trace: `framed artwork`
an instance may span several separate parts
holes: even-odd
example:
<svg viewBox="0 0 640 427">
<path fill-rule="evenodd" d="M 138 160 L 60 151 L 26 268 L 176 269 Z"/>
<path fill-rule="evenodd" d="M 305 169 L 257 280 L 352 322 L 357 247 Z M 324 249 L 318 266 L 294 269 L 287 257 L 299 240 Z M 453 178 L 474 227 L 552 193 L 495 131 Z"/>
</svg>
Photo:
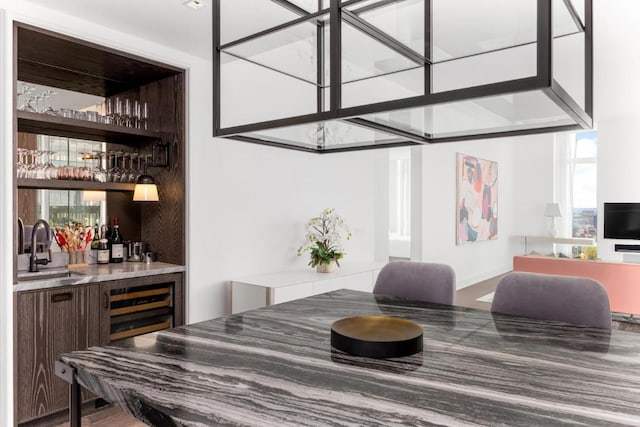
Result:
<svg viewBox="0 0 640 427">
<path fill-rule="evenodd" d="M 497 239 L 498 235 L 498 166 L 497 162 L 481 159 L 474 156 L 457 153 L 457 179 L 456 205 L 457 245 L 475 242 Z"/>
</svg>

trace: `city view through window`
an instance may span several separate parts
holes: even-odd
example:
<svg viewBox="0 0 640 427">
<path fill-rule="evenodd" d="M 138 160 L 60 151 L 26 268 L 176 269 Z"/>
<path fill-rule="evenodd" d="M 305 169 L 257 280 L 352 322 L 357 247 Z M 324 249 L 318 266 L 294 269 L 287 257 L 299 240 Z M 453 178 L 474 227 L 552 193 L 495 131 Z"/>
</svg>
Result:
<svg viewBox="0 0 640 427">
<path fill-rule="evenodd" d="M 576 139 L 572 189 L 573 207 L 573 219 L 572 223 L 573 237 L 580 237 L 597 238 L 597 186 L 597 132 L 591 131 L 576 134 Z"/>
</svg>

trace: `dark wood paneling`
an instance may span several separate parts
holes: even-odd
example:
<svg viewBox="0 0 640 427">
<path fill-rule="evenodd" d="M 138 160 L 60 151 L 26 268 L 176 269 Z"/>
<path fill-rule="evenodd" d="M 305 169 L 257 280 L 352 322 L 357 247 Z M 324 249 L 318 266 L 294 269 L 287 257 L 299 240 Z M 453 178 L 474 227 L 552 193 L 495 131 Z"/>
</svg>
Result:
<svg viewBox="0 0 640 427">
<path fill-rule="evenodd" d="M 25 225 L 31 224 L 35 224 L 38 218 L 37 205 L 37 189 L 18 189 L 17 194 L 17 203 L 18 209 L 17 213 L 18 217 L 22 219 Z"/>
<path fill-rule="evenodd" d="M 14 297 L 15 313 L 14 343 L 15 347 L 16 419 L 20 422 L 31 420 L 66 408 L 68 404 L 68 385 L 54 375 L 54 362 L 63 353 L 83 349 L 100 343 L 100 329 L 101 313 L 99 309 L 100 295 L 100 285 L 71 286 L 41 291 L 15 293 Z M 93 397 L 85 392 L 83 399 L 89 399 Z"/>
<path fill-rule="evenodd" d="M 142 211 L 143 239 L 150 243 L 150 249 L 158 254 L 158 260 L 183 265 L 185 261 L 185 145 L 184 121 L 184 78 L 182 74 L 140 88 L 140 97 L 151 105 L 156 106 L 155 112 L 150 118 L 150 125 L 159 130 L 164 135 L 162 143 L 169 144 L 170 162 L 169 168 L 150 168 L 148 172 L 153 176 L 158 186 L 159 197 L 160 201 L 156 203 L 145 203 Z"/>
<path fill-rule="evenodd" d="M 20 23 L 16 24 L 18 43 L 17 53 L 18 75 L 19 80 L 100 96 L 109 96 L 179 73 L 178 69 L 133 55 L 60 34 L 48 31 Z"/>
<path fill-rule="evenodd" d="M 124 239 L 128 241 L 143 241 L 141 233 L 141 208 L 139 203 L 133 202 L 132 198 L 133 194 L 130 192 L 107 192 L 107 215 L 109 224 L 112 224 L 113 218 L 119 217 L 120 230 Z"/>
</svg>

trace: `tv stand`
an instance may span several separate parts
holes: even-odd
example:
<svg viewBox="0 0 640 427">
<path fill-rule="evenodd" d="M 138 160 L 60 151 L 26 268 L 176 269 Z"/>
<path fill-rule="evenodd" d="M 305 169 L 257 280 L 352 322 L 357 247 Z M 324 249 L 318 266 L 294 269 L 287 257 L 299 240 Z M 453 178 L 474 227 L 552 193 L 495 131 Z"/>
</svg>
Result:
<svg viewBox="0 0 640 427">
<path fill-rule="evenodd" d="M 615 243 L 614 248 L 616 252 L 625 252 L 640 253 L 640 245 L 630 244 L 616 244 Z"/>
</svg>

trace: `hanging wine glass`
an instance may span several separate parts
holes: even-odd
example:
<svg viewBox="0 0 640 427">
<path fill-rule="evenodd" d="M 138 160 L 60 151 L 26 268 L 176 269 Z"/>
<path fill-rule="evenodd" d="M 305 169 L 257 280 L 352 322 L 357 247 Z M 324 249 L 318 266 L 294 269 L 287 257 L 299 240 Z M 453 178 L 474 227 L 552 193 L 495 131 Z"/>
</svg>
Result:
<svg viewBox="0 0 640 427">
<path fill-rule="evenodd" d="M 128 162 L 130 166 L 130 153 L 123 153 L 122 158 L 122 167 L 119 181 L 122 182 L 128 182 L 128 177 L 129 175 L 127 165 Z"/>
<path fill-rule="evenodd" d="M 119 159 L 122 155 L 122 151 L 117 151 L 113 153 L 113 168 L 111 169 L 110 176 L 110 181 L 113 182 L 119 182 L 120 180 L 121 174 L 121 170 L 118 166 Z"/>
<path fill-rule="evenodd" d="M 93 179 L 98 182 L 106 182 L 106 169 L 103 168 L 103 162 L 107 153 L 101 151 L 99 152 L 94 152 L 93 157 L 96 161 L 95 167 L 93 171 Z"/>
<path fill-rule="evenodd" d="M 131 161 L 130 162 L 130 166 L 128 172 L 128 177 L 127 181 L 131 183 L 135 183 L 138 175 L 136 168 L 134 168 L 134 161 L 136 161 L 137 159 L 138 165 L 138 170 L 139 168 L 139 154 L 136 152 L 134 152 L 130 154 Z"/>
<path fill-rule="evenodd" d="M 17 148 L 16 153 L 17 151 L 17 178 L 25 178 L 26 168 L 25 158 L 26 156 L 26 149 L 22 148 Z"/>
</svg>

